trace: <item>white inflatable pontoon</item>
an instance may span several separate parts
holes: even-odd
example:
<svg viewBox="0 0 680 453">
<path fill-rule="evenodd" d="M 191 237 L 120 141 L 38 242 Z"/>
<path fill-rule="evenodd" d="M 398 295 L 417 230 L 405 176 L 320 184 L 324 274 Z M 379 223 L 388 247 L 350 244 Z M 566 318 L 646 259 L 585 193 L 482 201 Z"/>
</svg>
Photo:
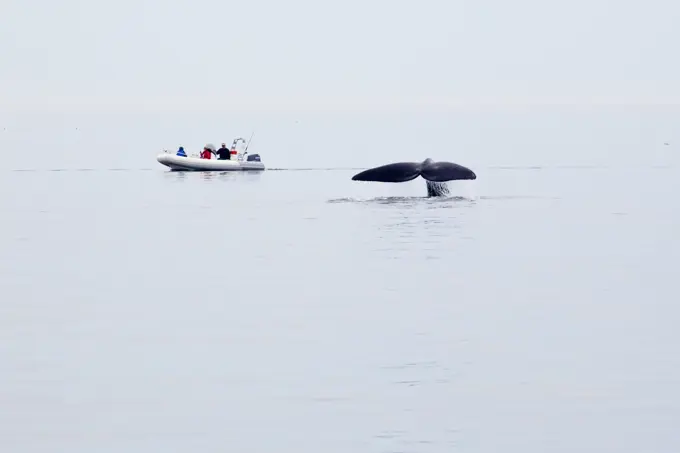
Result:
<svg viewBox="0 0 680 453">
<path fill-rule="evenodd" d="M 261 171 L 266 169 L 262 162 L 255 160 L 243 160 L 243 156 L 239 156 L 240 160 L 231 160 L 205 159 L 193 156 L 177 156 L 166 151 L 157 155 L 157 161 L 173 170 L 192 171 Z M 247 157 L 257 157 L 256 153 Z"/>
<path fill-rule="evenodd" d="M 238 153 L 236 149 L 236 145 L 238 141 L 246 141 L 241 138 L 234 139 L 234 141 L 230 150 L 230 160 L 225 160 L 216 159 L 212 154 L 210 159 L 201 158 L 200 155 L 182 156 L 176 154 L 176 152 L 170 152 L 165 150 L 156 157 L 157 161 L 175 171 L 261 171 L 265 170 L 265 166 L 260 160 L 259 154 L 252 154 L 248 155 L 247 150 L 243 153 Z M 215 152 L 215 147 L 208 143 L 204 148 Z"/>
</svg>

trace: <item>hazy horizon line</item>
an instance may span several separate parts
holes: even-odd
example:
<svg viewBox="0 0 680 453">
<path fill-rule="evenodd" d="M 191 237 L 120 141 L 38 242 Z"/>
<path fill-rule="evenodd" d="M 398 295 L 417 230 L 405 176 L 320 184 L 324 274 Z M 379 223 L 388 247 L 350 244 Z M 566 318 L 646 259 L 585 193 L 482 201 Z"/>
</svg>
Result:
<svg viewBox="0 0 680 453">
<path fill-rule="evenodd" d="M 405 97 L 383 98 L 355 97 L 303 99 L 285 98 L 261 98 L 232 100 L 222 97 L 134 97 L 70 96 L 50 97 L 12 99 L 0 98 L 0 113 L 10 114 L 31 113 L 50 113 L 59 114 L 80 113 L 123 114 L 140 113 L 328 113 L 444 113 L 457 111 L 560 108 L 579 109 L 606 108 L 680 108 L 680 98 L 668 97 L 646 97 L 642 98 L 551 96 L 531 97 L 521 96 L 454 97 Z"/>
</svg>

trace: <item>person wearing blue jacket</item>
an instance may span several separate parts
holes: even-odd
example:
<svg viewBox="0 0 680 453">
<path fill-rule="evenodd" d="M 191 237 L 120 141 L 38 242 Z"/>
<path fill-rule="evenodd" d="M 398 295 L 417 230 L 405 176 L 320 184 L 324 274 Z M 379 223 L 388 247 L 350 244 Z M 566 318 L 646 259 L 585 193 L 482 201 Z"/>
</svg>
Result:
<svg viewBox="0 0 680 453">
<path fill-rule="evenodd" d="M 179 156 L 183 157 L 187 157 L 186 153 L 185 152 L 183 147 L 181 145 L 178 150 L 176 155 Z"/>
</svg>

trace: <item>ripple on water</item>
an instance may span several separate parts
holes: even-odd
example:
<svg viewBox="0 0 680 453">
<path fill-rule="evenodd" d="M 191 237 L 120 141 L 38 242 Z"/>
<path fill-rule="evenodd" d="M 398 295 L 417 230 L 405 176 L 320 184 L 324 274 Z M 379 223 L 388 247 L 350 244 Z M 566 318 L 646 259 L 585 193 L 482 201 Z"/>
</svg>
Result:
<svg viewBox="0 0 680 453">
<path fill-rule="evenodd" d="M 474 198 L 463 197 L 459 196 L 447 197 L 428 197 L 424 196 L 408 197 L 376 197 L 364 199 L 359 198 L 347 197 L 331 199 L 326 201 L 331 204 L 340 203 L 349 203 L 373 205 L 391 205 L 408 207 L 429 206 L 432 208 L 440 208 L 444 207 L 449 208 L 456 207 L 450 202 L 475 202 Z"/>
</svg>

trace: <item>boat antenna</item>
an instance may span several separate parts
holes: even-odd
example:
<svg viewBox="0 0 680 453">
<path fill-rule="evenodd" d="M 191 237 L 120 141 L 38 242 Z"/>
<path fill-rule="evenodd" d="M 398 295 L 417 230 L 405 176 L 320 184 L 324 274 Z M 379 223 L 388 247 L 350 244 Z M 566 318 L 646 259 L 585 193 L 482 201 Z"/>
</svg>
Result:
<svg viewBox="0 0 680 453">
<path fill-rule="evenodd" d="M 249 140 L 244 151 L 244 154 L 247 153 L 247 148 L 248 150 L 249 145 L 252 140 L 254 133 L 254 131 L 253 131 Z"/>
</svg>

